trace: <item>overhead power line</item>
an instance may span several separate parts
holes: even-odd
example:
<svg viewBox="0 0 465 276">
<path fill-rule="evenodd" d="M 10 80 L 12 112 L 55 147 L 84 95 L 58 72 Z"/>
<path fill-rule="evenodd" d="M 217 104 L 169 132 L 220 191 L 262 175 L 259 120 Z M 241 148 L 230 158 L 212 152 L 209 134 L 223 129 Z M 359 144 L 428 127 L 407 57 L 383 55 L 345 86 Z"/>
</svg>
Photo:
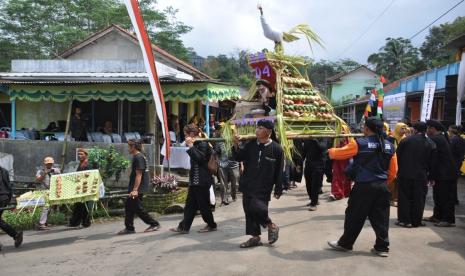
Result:
<svg viewBox="0 0 465 276">
<path fill-rule="evenodd" d="M 454 9 L 459 5 L 465 1 L 465 0 L 462 0 L 460 1 L 440 16 L 425 27 L 419 31 L 409 38 L 409 40 L 411 40 L 420 34 L 425 30 L 428 28 L 444 16 Z"/>
<path fill-rule="evenodd" d="M 336 59 L 338 59 L 348 51 L 365 35 L 374 25 L 388 10 L 396 0 L 391 0 L 391 1 L 386 7 L 370 24 L 358 37 L 354 40 L 338 55 Z"/>
</svg>

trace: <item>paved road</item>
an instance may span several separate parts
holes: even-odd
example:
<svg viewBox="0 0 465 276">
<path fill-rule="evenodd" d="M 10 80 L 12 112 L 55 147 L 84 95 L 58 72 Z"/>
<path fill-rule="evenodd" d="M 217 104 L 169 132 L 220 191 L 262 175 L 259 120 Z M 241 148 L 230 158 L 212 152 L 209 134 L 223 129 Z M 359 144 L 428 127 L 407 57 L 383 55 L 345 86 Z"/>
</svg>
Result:
<svg viewBox="0 0 465 276">
<path fill-rule="evenodd" d="M 115 236 L 116 232 L 122 228 L 123 222 L 118 221 L 95 224 L 89 229 L 73 230 L 58 227 L 46 232 L 28 231 L 25 235 L 25 244 L 19 249 L 14 248 L 8 236 L 0 235 L 0 241 L 5 245 L 0 260 L 0 275 L 223 275 L 286 275 L 465 275 L 465 216 L 459 216 L 457 228 L 436 228 L 432 226 L 414 229 L 405 229 L 394 226 L 396 208 L 391 209 L 391 253 L 388 259 L 372 255 L 369 251 L 374 241 L 374 234 L 368 224 L 362 232 L 352 253 L 335 252 L 327 249 L 326 240 L 337 239 L 342 232 L 346 200 L 331 202 L 322 201 L 317 212 L 309 212 L 304 206 L 308 201 L 303 187 L 288 193 L 280 199 L 271 201 L 271 217 L 281 228 L 280 238 L 274 247 L 267 246 L 251 249 L 239 249 L 238 244 L 246 239 L 244 235 L 244 220 L 241 203 L 237 202 L 217 209 L 214 216 L 219 225 L 219 231 L 205 234 L 196 233 L 203 226 L 201 218 L 197 217 L 189 235 L 174 235 L 167 230 L 180 220 L 180 214 L 161 218 L 162 230 L 147 234 L 141 233 L 125 236 Z M 137 219 L 136 229 L 140 231 L 146 227 Z M 459 211 L 465 215 L 463 204 Z M 432 214 L 429 206 L 426 215 Z M 325 192 L 330 187 L 324 186 Z"/>
</svg>

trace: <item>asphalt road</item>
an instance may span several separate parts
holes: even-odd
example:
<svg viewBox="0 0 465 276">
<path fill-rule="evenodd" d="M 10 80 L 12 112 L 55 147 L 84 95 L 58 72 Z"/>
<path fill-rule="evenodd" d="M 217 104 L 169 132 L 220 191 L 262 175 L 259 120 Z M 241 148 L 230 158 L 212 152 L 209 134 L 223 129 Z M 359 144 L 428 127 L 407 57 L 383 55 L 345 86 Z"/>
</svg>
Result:
<svg viewBox="0 0 465 276">
<path fill-rule="evenodd" d="M 180 215 L 165 216 L 159 219 L 163 227 L 157 232 L 118 236 L 114 234 L 123 228 L 123 220 L 93 224 L 89 229 L 69 230 L 61 226 L 45 232 L 29 231 L 25 233 L 24 244 L 20 249 L 14 249 L 11 238 L 0 234 L 0 242 L 5 244 L 0 256 L 0 275 L 190 275 L 286 275 L 465 275 L 465 210 L 462 204 L 458 210 L 457 228 L 437 228 L 430 224 L 426 227 L 411 229 L 400 228 L 394 225 L 396 218 L 396 208 L 391 208 L 391 226 L 390 230 L 391 250 L 389 258 L 382 258 L 369 253 L 376 237 L 367 222 L 351 253 L 337 252 L 328 249 L 325 241 L 339 238 L 342 232 L 346 200 L 326 202 L 327 192 L 321 196 L 322 201 L 316 212 L 309 212 L 305 206 L 307 198 L 302 184 L 301 187 L 270 203 L 270 217 L 281 227 L 280 238 L 274 246 L 266 246 L 249 249 L 240 249 L 239 244 L 248 238 L 244 235 L 244 217 L 240 200 L 226 207 L 217 208 L 214 214 L 219 227 L 217 232 L 200 234 L 196 232 L 204 225 L 201 218 L 197 217 L 189 235 L 177 235 L 167 231 L 181 219 Z M 142 232 L 146 226 L 136 218 L 136 230 Z M 465 203 L 464 188 L 461 182 L 461 200 Z M 432 215 L 430 205 L 424 215 Z M 329 187 L 325 185 L 324 190 L 328 191 Z"/>
</svg>

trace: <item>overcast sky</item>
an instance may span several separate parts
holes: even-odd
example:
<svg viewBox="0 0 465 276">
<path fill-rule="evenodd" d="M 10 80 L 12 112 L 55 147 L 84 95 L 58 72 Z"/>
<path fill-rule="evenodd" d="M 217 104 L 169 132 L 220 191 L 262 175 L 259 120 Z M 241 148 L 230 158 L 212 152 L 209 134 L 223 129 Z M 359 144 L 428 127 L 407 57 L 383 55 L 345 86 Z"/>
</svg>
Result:
<svg viewBox="0 0 465 276">
<path fill-rule="evenodd" d="M 395 0 L 389 8 L 363 37 L 357 39 L 369 26 L 390 4 L 391 0 L 261 0 L 266 19 L 273 28 L 286 31 L 300 23 L 306 23 L 325 41 L 325 50 L 315 45 L 313 55 L 304 39 L 284 46 L 287 54 L 311 56 L 316 59 L 336 60 L 340 58 L 350 58 L 364 64 L 371 53 L 377 52 L 384 43 L 386 37 L 403 37 L 408 38 L 426 26 L 450 8 L 461 0 Z M 185 45 L 194 48 L 199 55 L 203 56 L 234 53 L 236 49 L 247 49 L 255 52 L 265 48 L 272 48 L 274 43 L 263 36 L 257 8 L 257 1 L 243 0 L 158 0 L 160 9 L 169 5 L 179 9 L 178 16 L 179 20 L 194 28 L 191 32 L 183 36 Z M 434 24 L 436 25 L 451 21 L 458 16 L 465 16 L 465 1 Z M 412 40 L 414 46 L 420 46 L 428 30 Z"/>
</svg>

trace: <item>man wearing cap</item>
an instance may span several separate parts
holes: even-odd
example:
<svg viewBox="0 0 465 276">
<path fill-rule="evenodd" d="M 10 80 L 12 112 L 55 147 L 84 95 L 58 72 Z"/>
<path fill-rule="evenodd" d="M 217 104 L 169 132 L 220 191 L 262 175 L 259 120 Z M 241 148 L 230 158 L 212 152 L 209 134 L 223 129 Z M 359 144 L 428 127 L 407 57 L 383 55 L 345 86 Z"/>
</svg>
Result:
<svg viewBox="0 0 465 276">
<path fill-rule="evenodd" d="M 382 257 L 387 257 L 389 250 L 389 240 L 388 236 L 390 203 L 390 194 L 387 184 L 393 181 L 397 172 L 397 161 L 394 146 L 383 138 L 383 124 L 381 120 L 375 117 L 367 118 L 363 129 L 364 137 L 351 141 L 345 146 L 341 148 L 333 148 L 329 149 L 329 156 L 331 159 L 338 160 L 353 158 L 352 168 L 354 173 L 354 184 L 348 202 L 348 206 L 345 213 L 344 232 L 338 241 L 329 241 L 328 244 L 331 248 L 341 251 L 351 251 L 355 242 L 363 227 L 367 216 L 376 235 L 376 242 L 372 251 L 375 254 Z"/>
<path fill-rule="evenodd" d="M 59 168 L 53 168 L 54 162 L 53 157 L 48 156 L 44 158 L 43 165 L 36 173 L 36 182 L 40 184 L 36 185 L 38 189 L 48 190 L 50 187 L 50 180 L 52 175 L 60 174 L 61 173 Z M 48 230 L 47 224 L 46 224 L 48 216 L 49 211 L 49 207 L 43 206 L 39 221 L 38 230 Z"/>
<path fill-rule="evenodd" d="M 398 172 L 397 176 L 398 186 L 398 206 L 397 210 L 398 220 L 397 225 L 403 227 L 409 228 L 414 227 L 423 226 L 422 220 L 427 191 L 427 187 L 428 175 L 432 168 L 436 146 L 434 142 L 426 136 L 427 123 L 419 122 L 414 124 L 415 134 L 403 139 L 399 144 L 396 151 L 398 164 Z"/>
<path fill-rule="evenodd" d="M 427 126 L 427 135 L 436 143 L 436 155 L 430 179 L 434 181 L 433 190 L 433 197 L 434 203 L 433 216 L 425 220 L 434 222 L 437 227 L 455 227 L 455 202 L 454 185 L 457 185 L 458 172 L 453 157 L 447 134 L 443 125 L 439 121 L 433 120 L 429 120 L 426 122 Z"/>
<path fill-rule="evenodd" d="M 267 116 L 271 115 L 275 115 L 277 103 L 276 101 L 276 97 L 273 91 L 274 91 L 273 87 L 270 82 L 266 81 L 268 80 L 261 79 L 256 82 L 257 92 L 258 95 L 265 111 L 265 115 Z"/>
<path fill-rule="evenodd" d="M 283 150 L 279 144 L 270 138 L 274 128 L 273 122 L 265 120 L 261 120 L 257 123 L 256 132 L 256 139 L 239 145 L 239 135 L 234 135 L 233 142 L 234 146 L 232 150 L 234 160 L 244 163 L 244 170 L 239 182 L 239 189 L 243 194 L 243 208 L 245 213 L 246 223 L 246 234 L 253 237 L 239 246 L 243 248 L 253 247 L 262 245 L 260 239 L 261 231 L 260 226 L 268 228 L 268 241 L 270 245 L 277 241 L 279 234 L 279 229 L 277 225 L 272 222 L 268 215 L 268 206 L 274 186 L 274 198 L 279 199 L 282 194 L 282 183 L 283 179 L 284 157 Z"/>
</svg>

